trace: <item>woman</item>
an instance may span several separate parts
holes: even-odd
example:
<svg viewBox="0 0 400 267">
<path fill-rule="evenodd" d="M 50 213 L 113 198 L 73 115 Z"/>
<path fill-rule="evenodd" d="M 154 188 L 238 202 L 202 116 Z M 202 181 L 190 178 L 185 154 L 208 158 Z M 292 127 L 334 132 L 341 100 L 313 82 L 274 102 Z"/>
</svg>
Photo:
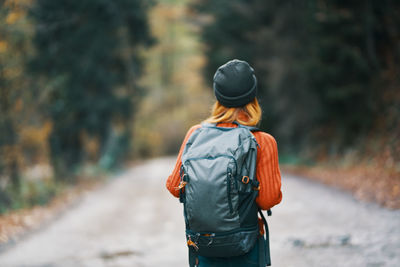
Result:
<svg viewBox="0 0 400 267">
<path fill-rule="evenodd" d="M 256 98 L 257 82 L 254 71 L 247 62 L 239 60 L 232 60 L 218 68 L 214 76 L 214 92 L 217 100 L 212 109 L 212 115 L 204 122 L 216 124 L 219 127 L 237 127 L 237 123 L 247 126 L 255 126 L 261 121 L 261 109 Z M 280 202 L 282 198 L 281 187 L 281 179 L 278 161 L 277 145 L 275 139 L 270 135 L 264 132 L 258 131 L 253 132 L 253 134 L 258 144 L 257 151 L 256 174 L 257 179 L 260 185 L 258 195 L 255 201 L 260 209 L 267 210 Z M 247 254 L 229 258 L 224 258 L 198 257 L 198 262 L 200 267 L 213 266 L 259 266 L 259 255 L 258 242 L 254 246 Z M 192 133 L 201 127 L 201 125 L 195 125 L 188 131 L 180 149 L 175 167 L 172 173 L 168 178 L 166 184 L 167 188 L 174 197 L 179 197 L 180 191 L 176 189 L 180 183 L 181 158 L 185 145 Z"/>
</svg>

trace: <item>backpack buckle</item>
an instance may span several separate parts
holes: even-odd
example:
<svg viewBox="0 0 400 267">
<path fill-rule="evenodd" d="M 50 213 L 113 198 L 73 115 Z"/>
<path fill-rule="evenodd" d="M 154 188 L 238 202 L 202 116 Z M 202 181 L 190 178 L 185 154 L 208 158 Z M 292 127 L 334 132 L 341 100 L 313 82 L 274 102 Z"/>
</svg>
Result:
<svg viewBox="0 0 400 267">
<path fill-rule="evenodd" d="M 190 246 L 191 246 L 197 251 L 199 248 L 196 243 L 192 241 L 190 235 L 188 237 L 187 245 Z"/>
<path fill-rule="evenodd" d="M 177 185 L 179 186 L 174 189 L 176 190 L 180 190 L 186 186 L 187 182 L 183 181 L 181 181 L 179 185 Z"/>
<path fill-rule="evenodd" d="M 178 190 L 176 191 L 183 189 L 187 184 L 187 174 L 181 174 L 181 179 L 179 184 L 176 188 L 175 186 L 175 190 Z"/>
<path fill-rule="evenodd" d="M 248 176 L 243 176 L 242 179 L 242 183 L 247 184 L 249 183 L 250 179 Z"/>
</svg>

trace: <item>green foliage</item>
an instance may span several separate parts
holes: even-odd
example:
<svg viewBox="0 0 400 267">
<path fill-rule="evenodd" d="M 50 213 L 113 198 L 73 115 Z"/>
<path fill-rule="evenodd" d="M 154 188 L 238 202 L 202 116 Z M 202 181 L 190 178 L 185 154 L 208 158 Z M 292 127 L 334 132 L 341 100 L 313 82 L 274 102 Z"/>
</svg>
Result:
<svg viewBox="0 0 400 267">
<path fill-rule="evenodd" d="M 20 203 L 18 201 L 14 202 L 24 206 L 31 207 L 35 205 L 43 205 L 49 202 L 55 195 L 57 191 L 57 187 L 53 180 L 47 181 L 28 181 L 23 184 L 21 188 Z"/>
<path fill-rule="evenodd" d="M 39 92 L 46 83 L 51 85 L 45 108 L 53 122 L 53 130 L 50 136 L 50 141 L 53 164 L 59 177 L 64 177 L 78 166 L 84 157 L 82 140 L 81 136 L 83 132 L 98 138 L 102 154 L 115 119 L 119 122 L 128 123 L 133 111 L 134 105 L 141 93 L 135 82 L 141 74 L 142 64 L 137 52 L 137 46 L 148 46 L 152 42 L 147 23 L 147 10 L 150 5 L 148 1 L 138 0 L 119 0 L 115 1 L 97 0 L 67 1 L 37 0 L 30 13 L 36 24 L 34 43 L 37 52 L 30 65 L 30 69 L 34 75 L 38 75 L 45 81 L 37 85 Z"/>
<path fill-rule="evenodd" d="M 37 181 L 22 180 L 22 181 L 17 193 L 14 188 L 10 187 L 6 188 L 0 192 L 0 214 L 7 212 L 7 211 L 24 208 L 29 208 L 38 205 L 44 205 L 51 201 L 56 194 L 61 191 L 63 187 L 61 184 L 57 184 L 54 180 L 35 180 Z"/>
</svg>

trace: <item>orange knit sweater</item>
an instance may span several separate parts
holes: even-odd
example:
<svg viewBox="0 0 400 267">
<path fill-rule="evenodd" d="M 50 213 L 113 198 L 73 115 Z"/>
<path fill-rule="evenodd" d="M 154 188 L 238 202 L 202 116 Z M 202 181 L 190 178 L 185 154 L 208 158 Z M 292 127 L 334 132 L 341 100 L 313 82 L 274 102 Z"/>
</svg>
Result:
<svg viewBox="0 0 400 267">
<path fill-rule="evenodd" d="M 257 178 L 260 184 L 260 190 L 256 202 L 261 209 L 266 210 L 271 208 L 282 200 L 281 185 L 281 178 L 278 161 L 277 143 L 273 137 L 265 132 L 258 131 L 253 133 L 259 145 L 257 152 L 257 159 L 256 172 Z M 179 191 L 175 189 L 179 185 L 180 179 L 179 173 L 181 166 L 181 157 L 187 141 L 192 133 L 202 125 L 194 125 L 187 133 L 181 146 L 176 163 L 171 175 L 167 179 L 166 185 L 171 194 L 179 198 Z M 218 127 L 236 127 L 236 124 L 226 123 L 219 123 Z"/>
</svg>

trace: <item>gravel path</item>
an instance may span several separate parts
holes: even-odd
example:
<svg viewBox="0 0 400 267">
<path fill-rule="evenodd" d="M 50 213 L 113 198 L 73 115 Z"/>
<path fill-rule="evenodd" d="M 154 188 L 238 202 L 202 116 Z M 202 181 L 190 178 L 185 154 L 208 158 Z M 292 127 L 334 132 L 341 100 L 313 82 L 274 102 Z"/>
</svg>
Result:
<svg viewBox="0 0 400 267">
<path fill-rule="evenodd" d="M 148 161 L 117 176 L 100 189 L 89 193 L 76 205 L 49 225 L 25 238 L 15 245 L 0 253 L 0 267 L 32 266 L 37 267 L 72 267 L 77 266 L 112 267 L 148 267 L 162 266 L 169 267 L 186 267 L 187 257 L 181 204 L 165 190 L 165 179 L 172 169 L 174 158 L 165 158 Z M 286 175 L 283 179 L 284 201 L 273 210 L 273 216 L 268 218 L 271 235 L 272 265 L 278 267 L 284 266 L 293 267 L 349 266 L 356 267 L 400 266 L 400 211 L 390 211 L 371 204 L 359 203 L 347 194 L 297 177 Z"/>
</svg>

